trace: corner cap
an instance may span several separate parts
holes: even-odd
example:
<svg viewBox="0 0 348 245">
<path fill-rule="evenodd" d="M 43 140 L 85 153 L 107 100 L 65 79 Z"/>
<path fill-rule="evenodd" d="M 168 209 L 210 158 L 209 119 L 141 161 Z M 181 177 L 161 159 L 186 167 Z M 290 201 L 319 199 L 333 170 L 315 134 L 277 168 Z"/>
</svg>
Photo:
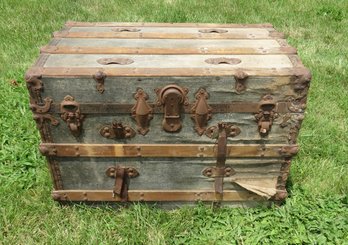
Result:
<svg viewBox="0 0 348 245">
<path fill-rule="evenodd" d="M 24 78 L 27 83 L 33 82 L 35 80 L 41 79 L 42 77 L 43 76 L 39 73 L 32 70 L 30 70 L 26 72 Z"/>
<path fill-rule="evenodd" d="M 296 68 L 295 72 L 295 76 L 299 77 L 301 80 L 309 82 L 310 80 L 311 82 L 312 76 L 310 70 L 306 68 L 302 67 L 300 68 Z"/>
</svg>

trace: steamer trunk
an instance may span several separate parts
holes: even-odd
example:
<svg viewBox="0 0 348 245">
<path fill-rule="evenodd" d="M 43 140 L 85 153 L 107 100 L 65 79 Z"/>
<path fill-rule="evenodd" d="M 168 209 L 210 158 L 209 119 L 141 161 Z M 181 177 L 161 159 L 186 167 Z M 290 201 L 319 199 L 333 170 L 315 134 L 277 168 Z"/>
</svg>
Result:
<svg viewBox="0 0 348 245">
<path fill-rule="evenodd" d="M 54 185 L 53 198 L 58 201 L 158 202 L 167 207 L 194 203 L 198 201 L 233 206 L 249 206 L 283 200 L 287 195 L 285 185 L 292 157 L 299 151 L 296 141 L 303 118 L 311 74 L 301 63 L 295 51 L 271 25 L 204 24 L 116 23 L 88 23 L 68 22 L 63 30 L 55 33 L 51 42 L 41 49 L 41 54 L 34 66 L 30 68 L 26 75 L 32 111 L 41 135 L 40 152 L 47 157 Z"/>
</svg>

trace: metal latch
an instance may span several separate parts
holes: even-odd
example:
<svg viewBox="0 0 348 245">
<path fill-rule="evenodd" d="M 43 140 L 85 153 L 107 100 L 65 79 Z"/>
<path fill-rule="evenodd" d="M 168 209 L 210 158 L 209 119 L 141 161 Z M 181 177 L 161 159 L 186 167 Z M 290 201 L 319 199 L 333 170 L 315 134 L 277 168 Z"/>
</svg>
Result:
<svg viewBox="0 0 348 245">
<path fill-rule="evenodd" d="M 195 124 L 194 128 L 199 135 L 201 135 L 205 132 L 207 125 L 208 121 L 212 118 L 212 108 L 208 105 L 207 100 L 209 96 L 205 89 L 201 88 L 195 95 L 196 101 L 191 109 L 192 114 L 191 118 L 194 120 Z"/>
<path fill-rule="evenodd" d="M 181 119 L 182 106 L 185 105 L 187 106 L 189 103 L 187 96 L 188 92 L 188 88 L 182 88 L 176 85 L 169 85 L 162 88 L 155 89 L 157 96 L 157 106 L 163 106 L 164 118 L 162 122 L 162 126 L 165 131 L 170 132 L 176 132 L 180 130 L 182 126 Z"/>
<path fill-rule="evenodd" d="M 143 90 L 144 89 L 139 88 L 134 96 L 135 100 L 136 98 L 136 103 L 132 109 L 132 116 L 136 122 L 138 127 L 137 129 L 140 134 L 145 135 L 146 135 L 149 130 L 149 123 L 150 121 L 153 117 L 152 113 L 153 111 L 152 109 L 146 101 L 147 101 L 149 97 L 148 96 Z"/>
<path fill-rule="evenodd" d="M 117 166 L 115 167 L 109 167 L 106 171 L 106 175 L 109 177 L 115 178 L 115 182 L 113 190 L 113 197 L 117 196 L 121 198 L 121 201 L 127 201 L 128 199 L 128 191 L 129 179 L 137 177 L 139 173 L 135 168 L 129 167 L 125 167 Z"/>
<path fill-rule="evenodd" d="M 114 121 L 111 125 L 107 125 L 101 128 L 100 130 L 100 134 L 104 137 L 110 139 L 126 139 L 134 137 L 136 134 L 134 130 L 130 126 L 126 125 L 125 126 L 122 122 Z"/>
<path fill-rule="evenodd" d="M 80 135 L 82 128 L 82 124 L 83 120 L 85 117 L 82 113 L 81 115 L 80 107 L 79 103 L 75 101 L 74 97 L 67 95 L 61 103 L 60 106 L 61 117 L 67 124 L 69 129 L 74 136 L 77 137 Z"/>
<path fill-rule="evenodd" d="M 259 111 L 255 116 L 257 123 L 258 121 L 258 126 L 259 132 L 262 136 L 266 136 L 269 132 L 273 123 L 273 121 L 276 117 L 276 104 L 272 96 L 270 95 L 265 95 L 259 104 Z"/>
</svg>

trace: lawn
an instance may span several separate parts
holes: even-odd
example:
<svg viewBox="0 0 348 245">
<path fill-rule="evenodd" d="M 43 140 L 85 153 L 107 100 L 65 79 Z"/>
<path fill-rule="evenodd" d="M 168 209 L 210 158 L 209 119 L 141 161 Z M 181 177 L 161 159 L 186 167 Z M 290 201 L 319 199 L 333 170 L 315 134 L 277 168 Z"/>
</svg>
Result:
<svg viewBox="0 0 348 245">
<path fill-rule="evenodd" d="M 110 0 L 0 0 L 0 132 L 1 136 L 0 159 L 0 244 L 235 244 L 348 244 L 348 44 L 348 0 L 278 0 L 223 1 L 213 0 L 200 1 L 186 0 L 179 1 L 171 0 L 114 1 Z M 28 95 L 23 75 L 37 57 L 39 48 L 50 40 L 52 32 L 60 29 L 67 20 L 86 21 L 117 21 L 243 23 L 272 23 L 278 31 L 284 32 L 291 45 L 296 47 L 303 62 L 312 72 L 313 76 L 306 115 L 299 138 L 301 150 L 293 162 L 288 187 L 290 196 L 281 207 L 245 209 L 214 209 L 202 206 L 166 211 L 140 204 L 118 209 L 107 207 L 96 208 L 83 205 L 61 206 L 50 199 L 52 185 L 45 160 L 38 152 L 39 135 L 28 107 Z"/>
</svg>

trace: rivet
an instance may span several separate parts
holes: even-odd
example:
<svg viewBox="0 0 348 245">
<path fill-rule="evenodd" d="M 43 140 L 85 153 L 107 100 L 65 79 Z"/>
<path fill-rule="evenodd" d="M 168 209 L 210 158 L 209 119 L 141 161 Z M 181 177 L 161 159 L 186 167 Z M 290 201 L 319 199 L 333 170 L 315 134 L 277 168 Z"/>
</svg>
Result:
<svg viewBox="0 0 348 245">
<path fill-rule="evenodd" d="M 83 200 L 86 201 L 88 200 L 87 193 L 87 192 L 83 192 L 83 197 L 84 195 Z"/>
<path fill-rule="evenodd" d="M 137 156 L 140 157 L 141 157 L 141 147 L 139 146 L 136 147 L 137 151 Z"/>
<path fill-rule="evenodd" d="M 139 199 L 140 201 L 144 201 L 144 193 L 142 191 L 140 194 L 140 198 Z"/>
</svg>

